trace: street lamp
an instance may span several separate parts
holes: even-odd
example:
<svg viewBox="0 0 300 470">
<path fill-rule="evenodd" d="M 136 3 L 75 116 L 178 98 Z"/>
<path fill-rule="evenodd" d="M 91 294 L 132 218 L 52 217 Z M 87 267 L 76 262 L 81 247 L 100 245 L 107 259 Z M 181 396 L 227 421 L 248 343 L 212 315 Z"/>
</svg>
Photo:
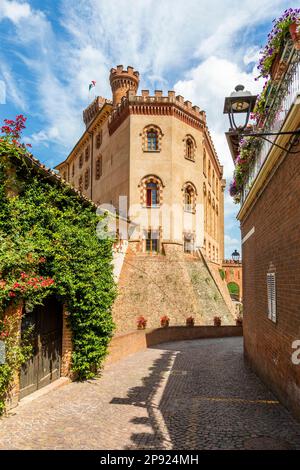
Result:
<svg viewBox="0 0 300 470">
<path fill-rule="evenodd" d="M 230 96 L 225 98 L 223 114 L 228 114 L 231 130 L 244 131 L 248 124 L 251 112 L 253 111 L 257 97 L 258 96 L 252 95 L 250 91 L 245 90 L 243 85 L 237 85 L 234 92 L 232 92 Z M 238 126 L 235 121 L 234 114 L 246 114 L 245 119 L 244 125 Z"/>
<path fill-rule="evenodd" d="M 276 132 L 265 131 L 261 132 L 254 132 L 251 130 L 246 128 L 249 122 L 250 115 L 255 106 L 257 96 L 252 95 L 250 91 L 245 90 L 243 85 L 237 85 L 234 92 L 232 92 L 230 96 L 225 98 L 223 114 L 228 114 L 230 125 L 229 132 L 226 133 L 227 138 L 231 139 L 231 144 L 229 141 L 229 146 L 232 148 L 238 149 L 239 140 L 244 136 L 248 136 L 259 137 L 284 151 L 287 151 L 287 149 L 279 145 L 272 140 L 268 139 L 267 136 L 290 135 L 297 135 L 300 139 L 300 127 L 294 131 Z M 245 121 L 243 125 L 238 125 L 236 124 L 234 115 L 238 114 L 245 114 Z M 297 151 L 290 151 L 288 153 L 295 154 L 300 153 Z"/>
<path fill-rule="evenodd" d="M 235 250 L 232 254 L 232 258 L 234 262 L 239 262 L 240 260 L 240 256 L 239 252 L 235 249 Z"/>
</svg>

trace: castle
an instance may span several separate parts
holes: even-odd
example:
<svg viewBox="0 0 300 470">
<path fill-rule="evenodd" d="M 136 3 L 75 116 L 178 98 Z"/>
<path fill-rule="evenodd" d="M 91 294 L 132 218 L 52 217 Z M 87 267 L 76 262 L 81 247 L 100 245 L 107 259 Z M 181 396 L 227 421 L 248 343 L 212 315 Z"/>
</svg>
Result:
<svg viewBox="0 0 300 470">
<path fill-rule="evenodd" d="M 180 96 L 176 96 L 174 91 L 169 91 L 167 96 L 157 89 L 152 97 L 146 89 L 138 96 L 139 72 L 132 67 L 120 65 L 110 71 L 110 81 L 112 92 L 112 101 L 98 96 L 82 113 L 86 129 L 67 158 L 56 167 L 62 177 L 98 205 L 104 205 L 130 221 L 133 225 L 128 241 L 129 245 L 126 256 L 140 255 L 138 263 L 140 268 L 143 262 L 153 264 L 145 266 L 144 273 L 151 271 L 159 284 L 158 261 L 177 260 L 176 269 L 178 274 L 179 258 L 184 254 L 194 257 L 199 251 L 215 271 L 221 265 L 224 255 L 224 188 L 223 169 L 219 161 L 207 126 L 205 112 Z M 195 314 L 198 307 L 192 307 L 188 289 L 181 295 L 185 298 L 182 315 Z M 126 268 L 122 264 L 120 284 L 122 291 L 122 275 L 132 280 L 132 276 L 123 272 Z M 144 313 L 144 303 L 141 308 L 137 305 L 135 315 Z M 127 295 L 131 288 L 126 285 L 123 290 Z M 181 274 L 187 281 L 188 275 Z M 166 310 L 160 306 L 160 313 Z M 180 258 L 182 266 L 185 258 Z M 133 284 L 138 285 L 138 278 Z M 166 295 L 162 294 L 167 304 Z M 170 292 L 170 286 L 165 288 Z"/>
</svg>

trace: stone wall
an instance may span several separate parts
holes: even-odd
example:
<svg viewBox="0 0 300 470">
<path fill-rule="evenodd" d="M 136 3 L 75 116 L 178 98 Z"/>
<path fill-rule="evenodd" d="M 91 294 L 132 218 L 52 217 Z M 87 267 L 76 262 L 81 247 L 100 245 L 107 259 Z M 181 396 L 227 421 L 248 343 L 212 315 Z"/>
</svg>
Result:
<svg viewBox="0 0 300 470">
<path fill-rule="evenodd" d="M 225 324 L 235 325 L 235 320 L 223 299 L 208 269 L 198 256 L 184 254 L 181 245 L 168 243 L 163 245 L 165 255 L 150 255 L 137 252 L 132 249 L 130 244 L 125 257 L 118 285 L 118 295 L 113 308 L 113 317 L 117 327 L 116 334 L 123 334 L 137 329 L 137 317 L 144 316 L 147 320 L 147 327 L 153 328 L 160 327 L 160 317 L 167 314 L 170 319 L 170 325 L 185 325 L 187 317 L 194 316 L 196 325 L 212 325 L 214 316 L 220 316 Z"/>
</svg>

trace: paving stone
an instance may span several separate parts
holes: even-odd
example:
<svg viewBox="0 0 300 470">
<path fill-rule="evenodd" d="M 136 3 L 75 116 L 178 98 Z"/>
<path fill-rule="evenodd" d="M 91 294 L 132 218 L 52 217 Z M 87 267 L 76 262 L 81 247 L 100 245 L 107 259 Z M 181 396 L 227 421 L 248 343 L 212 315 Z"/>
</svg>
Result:
<svg viewBox="0 0 300 470">
<path fill-rule="evenodd" d="M 0 420 L 0 449 L 204 449 L 300 449 L 300 426 L 257 377 L 244 363 L 241 337 L 168 343 L 135 354 L 107 367 L 100 378 L 83 383 L 72 383 L 34 400 L 16 409 L 7 417 Z"/>
</svg>

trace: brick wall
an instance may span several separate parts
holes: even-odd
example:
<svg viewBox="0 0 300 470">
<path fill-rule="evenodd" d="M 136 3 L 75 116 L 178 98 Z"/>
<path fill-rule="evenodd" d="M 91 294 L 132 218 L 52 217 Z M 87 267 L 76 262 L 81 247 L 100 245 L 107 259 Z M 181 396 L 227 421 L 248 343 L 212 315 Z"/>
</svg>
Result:
<svg viewBox="0 0 300 470">
<path fill-rule="evenodd" d="M 243 332 L 242 327 L 232 326 L 222 326 L 218 327 L 212 326 L 196 326 L 192 327 L 180 326 L 161 328 L 141 330 L 113 337 L 109 347 L 109 354 L 106 360 L 105 365 L 106 365 L 116 362 L 125 357 L 136 352 L 161 343 L 175 341 L 202 339 L 238 336 L 242 336 Z"/>
<path fill-rule="evenodd" d="M 300 338 L 300 181 L 300 174 L 299 155 L 290 155 L 283 161 L 266 186 L 264 191 L 242 221 L 241 227 L 243 238 L 255 226 L 255 233 L 243 243 L 243 287 L 245 355 L 251 366 L 265 381 L 284 404 L 292 409 L 296 415 L 300 418 L 300 365 L 294 365 L 290 359 L 293 352 L 292 342 Z M 270 267 L 276 271 L 277 315 L 277 324 L 268 319 L 267 288 L 266 280 L 268 271 Z"/>
</svg>

